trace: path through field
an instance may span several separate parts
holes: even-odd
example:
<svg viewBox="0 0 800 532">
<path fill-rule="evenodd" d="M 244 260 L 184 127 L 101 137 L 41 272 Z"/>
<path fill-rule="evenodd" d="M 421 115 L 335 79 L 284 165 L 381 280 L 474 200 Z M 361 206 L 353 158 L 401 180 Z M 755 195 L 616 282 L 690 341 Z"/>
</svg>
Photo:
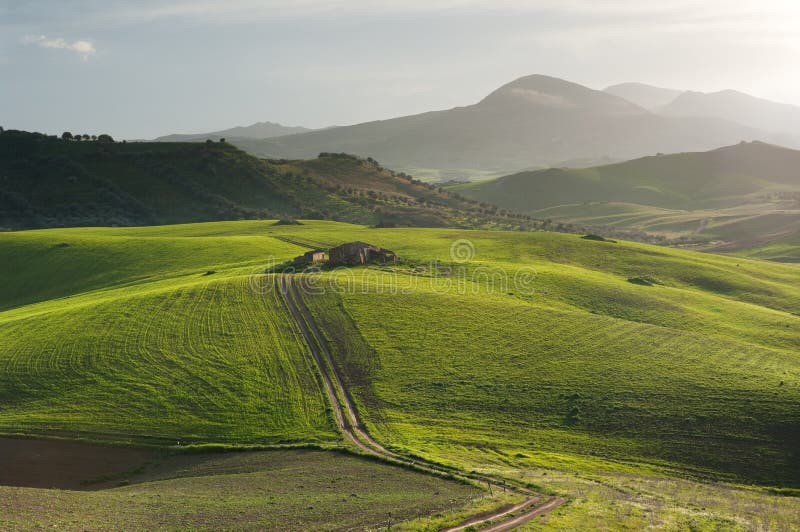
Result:
<svg viewBox="0 0 800 532">
<path fill-rule="evenodd" d="M 293 275 L 282 274 L 279 279 L 280 292 L 290 313 L 295 320 L 319 369 L 338 426 L 347 439 L 363 452 L 431 474 L 439 476 L 450 475 L 454 473 L 437 464 L 408 458 L 387 449 L 367 434 L 359 420 L 357 413 L 337 370 L 325 338 L 314 321 L 313 316 L 303 300 L 303 293 Z M 551 497 L 541 504 L 541 497 L 522 487 L 510 486 L 489 477 L 479 477 L 458 471 L 459 476 L 487 483 L 492 489 L 499 490 L 509 489 L 525 496 L 525 501 L 510 508 L 504 507 L 488 514 L 484 513 L 474 516 L 457 526 L 444 530 L 452 532 L 483 524 L 490 523 L 520 511 L 527 510 L 522 514 L 509 520 L 490 525 L 486 530 L 501 532 L 511 530 L 528 522 L 534 518 L 550 511 L 565 503 L 565 499 L 558 497 Z"/>
</svg>

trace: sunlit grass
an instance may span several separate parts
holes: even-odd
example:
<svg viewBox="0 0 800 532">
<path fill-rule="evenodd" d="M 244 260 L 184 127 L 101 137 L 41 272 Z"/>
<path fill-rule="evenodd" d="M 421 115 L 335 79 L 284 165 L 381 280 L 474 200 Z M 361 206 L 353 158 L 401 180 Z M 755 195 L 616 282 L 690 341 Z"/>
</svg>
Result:
<svg viewBox="0 0 800 532">
<path fill-rule="evenodd" d="M 276 226 L 269 222 L 246 221 L 143 228 L 63 229 L 0 234 L 0 272 L 7 281 L 0 289 L 0 428 L 3 432 L 52 433 L 174 444 L 176 440 L 239 445 L 339 441 L 314 368 L 275 290 L 252 291 L 251 274 L 303 252 L 278 236 L 334 243 L 361 240 L 392 249 L 407 261 L 396 270 L 362 268 L 318 275 L 321 283 L 363 280 L 354 290 L 306 298 L 333 346 L 340 368 L 370 431 L 389 447 L 466 469 L 491 470 L 573 498 L 568 506 L 541 521 L 556 528 L 593 528 L 606 521 L 622 527 L 756 526 L 789 523 L 796 498 L 777 499 L 763 492 L 695 482 L 699 479 L 797 487 L 800 385 L 800 271 L 794 266 L 626 243 L 592 242 L 575 235 L 432 229 L 379 229 L 328 222 L 307 222 L 302 226 Z M 440 260 L 459 271 L 449 252 L 456 239 L 469 239 L 475 255 L 464 266 L 465 282 L 411 275 L 408 265 Z M 510 284 L 490 286 L 468 279 L 482 268 L 508 273 Z M 523 290 L 512 281 L 520 270 L 533 276 Z M 707 504 L 687 496 L 693 490 L 707 490 Z M 637 276 L 655 280 L 651 287 L 627 281 Z M 262 288 L 275 281 L 270 275 L 258 274 Z M 399 287 L 397 294 L 376 288 Z"/>
</svg>

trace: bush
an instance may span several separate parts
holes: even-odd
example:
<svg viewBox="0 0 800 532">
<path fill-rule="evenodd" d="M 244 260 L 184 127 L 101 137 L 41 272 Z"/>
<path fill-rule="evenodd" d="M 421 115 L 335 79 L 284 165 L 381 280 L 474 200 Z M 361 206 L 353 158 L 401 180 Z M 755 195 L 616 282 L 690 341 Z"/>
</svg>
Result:
<svg viewBox="0 0 800 532">
<path fill-rule="evenodd" d="M 615 243 L 616 241 L 608 239 L 600 235 L 594 234 L 588 234 L 581 237 L 583 239 L 590 240 L 594 241 L 609 242 Z"/>
</svg>

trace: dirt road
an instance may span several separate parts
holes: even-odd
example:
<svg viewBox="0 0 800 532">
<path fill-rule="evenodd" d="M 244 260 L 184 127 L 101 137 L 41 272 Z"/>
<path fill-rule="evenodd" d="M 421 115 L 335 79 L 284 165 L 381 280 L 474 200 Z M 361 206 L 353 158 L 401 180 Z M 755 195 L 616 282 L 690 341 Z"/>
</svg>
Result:
<svg viewBox="0 0 800 532">
<path fill-rule="evenodd" d="M 334 363 L 332 355 L 324 336 L 316 325 L 312 314 L 306 305 L 294 276 L 282 274 L 279 279 L 279 288 L 287 307 L 297 324 L 319 369 L 337 424 L 345 437 L 359 449 L 364 452 L 386 459 L 407 465 L 424 472 L 441 476 L 453 473 L 436 464 L 408 458 L 387 449 L 369 435 L 360 423 L 357 413 Z M 477 478 L 465 473 L 460 473 L 463 477 L 490 483 L 494 490 L 510 489 L 527 497 L 524 501 L 512 507 L 501 508 L 492 513 L 476 515 L 457 526 L 444 530 L 452 532 L 495 521 L 524 510 L 524 513 L 507 521 L 492 525 L 485 529 L 497 532 L 511 530 L 565 503 L 561 497 L 552 497 L 539 506 L 541 498 L 524 488 L 492 484 L 495 480 L 484 477 Z"/>
</svg>

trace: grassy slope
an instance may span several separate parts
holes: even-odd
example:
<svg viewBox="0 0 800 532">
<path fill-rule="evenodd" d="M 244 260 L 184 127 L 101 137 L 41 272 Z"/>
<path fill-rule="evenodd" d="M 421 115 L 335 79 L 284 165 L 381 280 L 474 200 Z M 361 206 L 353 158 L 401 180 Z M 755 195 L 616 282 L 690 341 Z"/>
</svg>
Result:
<svg viewBox="0 0 800 532">
<path fill-rule="evenodd" d="M 0 487 L 0 529 L 60 528 L 88 530 L 185 529 L 336 530 L 374 528 L 386 524 L 388 514 L 394 522 L 440 513 L 471 504 L 484 504 L 489 498 L 473 487 L 443 480 L 347 455 L 308 451 L 272 451 L 226 455 L 191 455 L 173 458 L 129 479 L 131 485 L 103 491 L 87 492 Z"/>
<path fill-rule="evenodd" d="M 775 260 L 781 262 L 800 262 L 800 231 L 764 244 L 758 245 L 750 249 L 744 250 L 741 254 L 748 257 Z"/>
<path fill-rule="evenodd" d="M 300 249 L 272 237 L 284 236 L 330 242 L 363 240 L 394 249 L 406 258 L 449 260 L 450 243 L 459 238 L 472 240 L 477 254 L 467 271 L 483 266 L 536 270 L 533 296 L 513 288 L 462 294 L 436 289 L 423 278 L 402 294 L 329 294 L 310 300 L 333 340 L 348 357 L 340 360 L 372 431 L 392 445 L 471 468 L 494 467 L 513 477 L 543 467 L 569 471 L 571 481 L 544 483 L 564 493 L 597 493 L 574 478 L 575 471 L 604 471 L 637 473 L 648 470 L 623 464 L 632 461 L 714 477 L 796 486 L 799 382 L 800 271 L 796 267 L 626 243 L 590 242 L 569 234 L 380 229 L 315 221 L 303 226 L 277 226 L 255 221 L 140 228 L 48 230 L 0 235 L 5 279 L 23 282 L 24 290 L 5 282 L 0 300 L 0 360 L 5 378 L 0 390 L 8 407 L 0 411 L 4 430 L 44 431 L 62 429 L 242 443 L 335 439 L 319 388 L 295 346 L 296 338 L 272 293 L 256 298 L 245 284 L 253 267 L 295 255 Z M 661 284 L 645 288 L 625 281 L 633 276 L 649 276 Z M 388 274 L 372 271 L 370 284 L 379 282 Z M 67 253 L 53 268 L 52 253 Z M 397 284 L 418 279 L 402 274 Z"/>
<path fill-rule="evenodd" d="M 448 234 L 448 238 L 470 235 L 496 266 L 502 256 L 530 253 L 529 263 L 538 271 L 536 296 L 528 302 L 507 294 L 455 295 L 425 288 L 426 281 L 415 283 L 409 293 L 386 294 L 393 282 L 374 273 L 353 293 L 311 297 L 315 310 L 339 353 L 340 364 L 371 429 L 382 439 L 408 451 L 468 468 L 489 470 L 574 496 L 573 505 L 541 521 L 544 527 L 565 528 L 720 527 L 745 530 L 757 526 L 792 529 L 800 502 L 760 493 L 664 478 L 665 473 L 797 486 L 797 441 L 800 422 L 795 407 L 800 389 L 797 289 L 800 270 L 675 251 L 658 251 L 645 246 L 581 242 L 568 236 L 536 235 L 520 248 L 494 234 L 484 240 L 473 234 Z M 429 256 L 446 257 L 447 243 L 418 232 L 407 252 L 438 246 Z M 667 286 L 639 287 L 623 280 L 634 272 L 648 271 Z M 546 264 L 545 257 L 564 264 Z M 513 270 L 516 260 L 503 265 Z"/>
<path fill-rule="evenodd" d="M 254 260 L 267 250 L 290 258 L 299 248 L 257 235 L 246 240 L 248 245 L 236 247 L 236 239 L 122 236 L 131 232 L 87 229 L 3 234 L 0 250 L 6 256 L 4 276 L 17 278 L 3 294 L 3 307 L 25 302 L 20 293 L 35 301 L 48 296 L 61 298 L 13 308 L 0 313 L 0 365 L 5 378 L 0 386 L 0 431 L 38 433 L 53 431 L 99 433 L 113 439 L 152 437 L 189 440 L 264 443 L 337 439 L 317 377 L 291 323 L 274 291 L 261 295 L 250 288 L 247 275 L 250 268 L 222 271 L 208 277 L 201 274 L 226 262 Z M 53 247 L 68 240 L 70 247 Z"/>
<path fill-rule="evenodd" d="M 513 287 L 494 294 L 444 294 L 423 282 L 407 293 L 390 295 L 351 293 L 342 296 L 344 307 L 379 359 L 364 361 L 374 383 L 371 392 L 382 406 L 377 431 L 407 448 L 434 448 L 439 445 L 515 445 L 523 441 L 532 448 L 659 460 L 765 481 L 796 482 L 798 475 L 794 443 L 800 423 L 796 410 L 800 344 L 797 269 L 627 244 L 589 243 L 568 235 L 439 234 L 420 231 L 406 237 L 416 250 L 439 248 L 426 256 L 445 257 L 450 237 L 471 236 L 486 265 L 503 267 L 512 272 L 526 263 L 536 269 L 536 296 L 509 295 Z M 636 274 L 652 276 L 664 285 L 643 288 L 625 281 Z M 753 461 L 756 455 L 770 456 L 769 460 Z M 458 310 L 469 308 L 469 319 Z M 428 324 L 420 334 L 419 323 Z"/>
</svg>

